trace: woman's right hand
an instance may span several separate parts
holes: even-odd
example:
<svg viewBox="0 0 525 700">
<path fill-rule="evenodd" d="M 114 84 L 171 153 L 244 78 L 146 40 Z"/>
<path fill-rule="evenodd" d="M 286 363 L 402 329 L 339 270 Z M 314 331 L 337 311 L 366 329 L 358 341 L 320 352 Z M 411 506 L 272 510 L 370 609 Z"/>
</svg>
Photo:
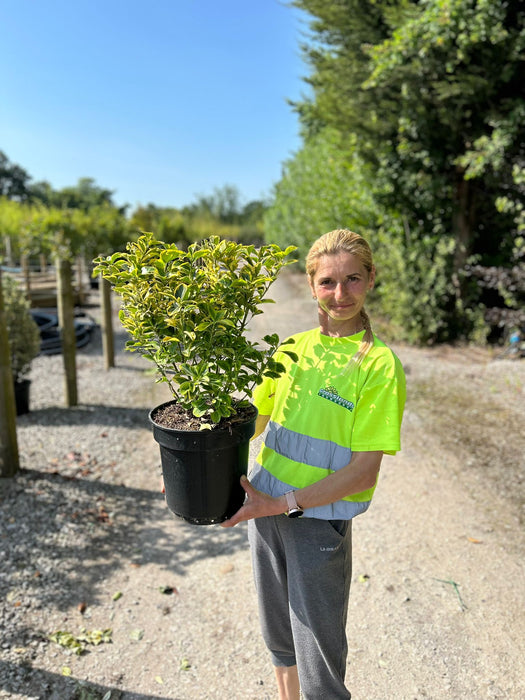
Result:
<svg viewBox="0 0 525 700">
<path fill-rule="evenodd" d="M 251 484 L 247 477 L 243 475 L 240 480 L 241 485 L 246 493 L 246 499 L 243 505 L 231 518 L 220 524 L 224 528 L 233 527 L 239 523 L 245 521 L 259 517 L 274 515 L 278 515 L 285 512 L 287 508 L 286 500 L 284 496 L 275 498 L 255 489 Z"/>
</svg>

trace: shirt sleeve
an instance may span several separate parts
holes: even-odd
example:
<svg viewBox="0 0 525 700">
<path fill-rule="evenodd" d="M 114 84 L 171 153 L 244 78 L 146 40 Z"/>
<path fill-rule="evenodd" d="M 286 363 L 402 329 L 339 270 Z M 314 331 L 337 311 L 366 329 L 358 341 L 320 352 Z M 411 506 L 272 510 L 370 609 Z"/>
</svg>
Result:
<svg viewBox="0 0 525 700">
<path fill-rule="evenodd" d="M 401 424 L 406 397 L 406 389 L 405 376 L 401 363 L 392 352 L 390 356 L 384 357 L 375 361 L 368 372 L 357 401 L 352 432 L 351 447 L 353 451 L 382 451 L 388 454 L 394 454 L 401 448 L 400 439 Z"/>
</svg>

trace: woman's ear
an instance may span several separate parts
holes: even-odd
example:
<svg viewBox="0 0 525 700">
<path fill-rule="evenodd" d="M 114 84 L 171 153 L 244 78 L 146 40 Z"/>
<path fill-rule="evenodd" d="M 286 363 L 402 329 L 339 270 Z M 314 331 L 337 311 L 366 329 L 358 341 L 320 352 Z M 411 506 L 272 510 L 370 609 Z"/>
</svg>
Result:
<svg viewBox="0 0 525 700">
<path fill-rule="evenodd" d="M 314 286 L 310 276 L 307 275 L 307 279 L 312 295 L 312 297 L 315 301 L 316 297 L 317 299 Z"/>
<path fill-rule="evenodd" d="M 368 288 L 369 290 L 373 289 L 373 288 L 375 284 L 375 277 L 376 271 L 375 266 L 372 266 L 372 268 L 369 275 Z"/>
</svg>

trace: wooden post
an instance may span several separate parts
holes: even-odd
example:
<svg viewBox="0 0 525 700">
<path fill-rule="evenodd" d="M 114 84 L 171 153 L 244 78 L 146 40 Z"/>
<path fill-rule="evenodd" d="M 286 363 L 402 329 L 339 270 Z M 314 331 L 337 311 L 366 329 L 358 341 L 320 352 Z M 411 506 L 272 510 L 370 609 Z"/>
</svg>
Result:
<svg viewBox="0 0 525 700">
<path fill-rule="evenodd" d="M 7 332 L 7 326 L 4 308 L 2 288 L 2 273 L 0 267 L 0 477 L 12 477 L 19 471 L 19 459 L 16 429 L 16 409 L 13 378 L 11 368 L 10 353 Z"/>
<path fill-rule="evenodd" d="M 83 307 L 85 303 L 84 278 L 85 264 L 83 256 L 79 255 L 76 262 L 77 284 L 77 290 L 78 300 L 79 306 Z"/>
<path fill-rule="evenodd" d="M 64 371 L 64 380 L 65 402 L 67 407 L 77 406 L 78 402 L 76 367 L 76 338 L 74 324 L 74 306 L 71 267 L 70 261 L 57 258 L 57 294 L 58 312 Z"/>
<path fill-rule="evenodd" d="M 101 276 L 100 277 L 101 311 L 103 352 L 105 363 L 105 369 L 107 370 L 115 366 L 114 351 L 114 338 L 112 320 L 111 287 L 110 283 Z"/>
<path fill-rule="evenodd" d="M 14 262 L 12 250 L 12 244 L 11 239 L 9 235 L 4 235 L 3 239 L 4 241 L 5 258 L 8 266 L 10 267 L 14 267 Z"/>
<path fill-rule="evenodd" d="M 29 300 L 31 300 L 31 284 L 30 263 L 29 254 L 21 254 L 21 266 L 25 289 L 26 297 Z"/>
</svg>

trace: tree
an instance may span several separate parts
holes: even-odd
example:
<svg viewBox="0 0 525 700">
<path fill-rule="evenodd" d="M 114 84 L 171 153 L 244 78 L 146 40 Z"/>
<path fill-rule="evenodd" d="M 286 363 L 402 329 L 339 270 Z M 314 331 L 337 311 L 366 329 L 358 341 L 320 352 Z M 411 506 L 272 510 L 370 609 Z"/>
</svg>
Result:
<svg viewBox="0 0 525 700">
<path fill-rule="evenodd" d="M 135 210 L 130 218 L 130 230 L 137 232 L 155 232 L 156 235 L 165 242 L 175 243 L 184 248 L 191 240 L 188 236 L 188 223 L 187 219 L 179 210 L 169 207 L 158 207 L 150 203 L 146 207 L 140 206 Z"/>
<path fill-rule="evenodd" d="M 28 195 L 28 184 L 31 178 L 27 172 L 21 167 L 10 162 L 4 152 L 0 151 L 0 197 L 4 197 L 20 201 L 27 199 Z"/>
<path fill-rule="evenodd" d="M 448 280 L 438 306 L 445 317 L 433 339 L 442 340 L 470 332 L 475 326 L 472 312 L 482 298 L 478 289 L 469 283 L 465 264 L 473 259 L 484 265 L 509 263 L 517 233 L 512 214 L 495 203 L 510 194 L 514 202 L 524 203 L 523 188 L 518 187 L 513 176 L 514 167 L 522 167 L 525 153 L 525 105 L 522 81 L 522 58 L 525 40 L 523 7 L 517 0 L 497 4 L 488 0 L 435 0 L 383 2 L 296 0 L 294 4 L 310 13 L 312 36 L 302 49 L 313 73 L 307 79 L 312 88 L 312 97 L 296 104 L 306 141 L 329 125 L 342 136 L 342 147 L 356 134 L 359 153 L 374 169 L 383 204 L 402 217 L 409 240 L 420 250 L 422 241 L 430 261 L 437 257 Z"/>
<path fill-rule="evenodd" d="M 33 203 L 49 207 L 53 206 L 56 202 L 56 192 L 52 187 L 50 183 L 46 181 L 41 181 L 34 183 L 30 183 L 28 187 L 28 199 Z"/>
<path fill-rule="evenodd" d="M 74 323 L 74 297 L 72 283 L 72 263 L 81 248 L 83 239 L 83 231 L 75 214 L 74 210 L 53 209 L 43 209 L 38 219 L 38 228 L 45 233 L 48 246 L 55 260 L 55 264 L 57 284 L 57 300 L 64 372 L 64 392 L 66 407 L 72 407 L 78 405 L 78 396 L 76 362 L 76 337 Z"/>
<path fill-rule="evenodd" d="M 241 209 L 239 189 L 232 185 L 225 185 L 222 187 L 216 187 L 211 195 L 200 195 L 196 203 L 188 208 L 188 213 L 195 215 L 200 215 L 207 216 L 225 224 L 234 224 L 239 223 Z"/>
<path fill-rule="evenodd" d="M 98 186 L 93 178 L 88 177 L 84 177 L 79 179 L 76 186 L 69 186 L 55 192 L 52 196 L 52 205 L 58 208 L 69 209 L 80 209 L 87 211 L 93 207 L 106 205 L 115 206 L 112 191 Z M 126 207 L 124 207 L 123 214 Z"/>
<path fill-rule="evenodd" d="M 19 203 L 4 197 L 0 199 L 0 234 L 2 241 L 2 247 L 4 252 L 5 260 L 9 266 L 14 266 L 14 262 L 16 239 L 19 234 L 22 222 L 22 208 Z"/>
<path fill-rule="evenodd" d="M 525 98 L 522 82 L 522 52 L 525 47 L 524 15 L 517 2 L 498 3 L 472 0 L 426 0 L 387 40 L 369 50 L 374 68 L 364 87 L 380 98 L 397 95 L 400 99 L 391 131 L 395 148 L 386 154 L 385 165 L 405 173 L 394 193 L 412 204 L 414 197 L 410 193 L 415 183 L 422 183 L 436 204 L 445 209 L 433 218 L 451 232 L 455 241 L 455 268 L 458 272 L 472 253 L 508 258 L 512 243 L 505 234 L 509 227 L 508 217 L 498 216 L 495 204 L 497 196 L 514 187 L 512 172 L 515 163 L 521 163 L 525 154 Z M 494 224 L 504 239 L 494 234 Z M 489 231 L 486 225 L 487 218 L 492 225 Z"/>
<path fill-rule="evenodd" d="M 81 247 L 83 253 L 90 262 L 89 269 L 92 270 L 92 262 L 95 257 L 102 254 L 111 254 L 124 245 L 130 238 L 131 227 L 119 210 L 106 204 L 101 206 L 92 207 L 87 213 L 81 212 L 83 223 L 84 242 Z M 109 369 L 115 366 L 113 322 L 110 284 L 100 276 L 101 321 L 103 350 L 105 368 Z"/>
<path fill-rule="evenodd" d="M 348 228 L 362 231 L 369 230 L 378 224 L 378 209 L 372 193 L 370 167 L 366 166 L 356 151 L 341 150 L 341 136 L 333 129 L 325 129 L 307 141 L 299 152 L 283 164 L 283 176 L 274 189 L 274 201 L 264 218 L 265 237 L 268 242 L 274 242 L 282 246 L 291 244 L 297 246 L 299 259 L 303 259 L 312 243 L 321 233 L 337 228 Z"/>
</svg>

